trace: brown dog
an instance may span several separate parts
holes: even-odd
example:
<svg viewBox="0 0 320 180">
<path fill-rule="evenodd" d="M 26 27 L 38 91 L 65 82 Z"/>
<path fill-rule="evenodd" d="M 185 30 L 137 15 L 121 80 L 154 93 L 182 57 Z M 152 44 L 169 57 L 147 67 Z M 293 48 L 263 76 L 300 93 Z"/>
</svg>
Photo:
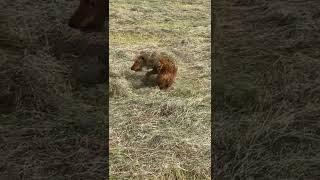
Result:
<svg viewBox="0 0 320 180">
<path fill-rule="evenodd" d="M 178 68 L 177 67 L 174 62 L 173 59 L 163 52 L 152 51 L 148 52 L 144 51 L 141 51 L 134 59 L 134 64 L 132 65 L 131 70 L 136 71 L 140 71 L 145 67 L 148 69 L 152 69 L 152 70 L 146 73 L 146 78 L 153 74 L 157 74 L 156 83 L 160 89 L 164 89 L 165 90 L 167 89 L 173 84 L 176 77 Z"/>
<path fill-rule="evenodd" d="M 102 29 L 103 29 L 104 23 L 106 19 L 107 13 L 107 2 L 103 0 L 80 0 L 80 4 L 76 11 L 75 12 L 71 17 L 68 24 L 71 28 L 78 29 L 82 31 L 98 31 Z"/>
</svg>

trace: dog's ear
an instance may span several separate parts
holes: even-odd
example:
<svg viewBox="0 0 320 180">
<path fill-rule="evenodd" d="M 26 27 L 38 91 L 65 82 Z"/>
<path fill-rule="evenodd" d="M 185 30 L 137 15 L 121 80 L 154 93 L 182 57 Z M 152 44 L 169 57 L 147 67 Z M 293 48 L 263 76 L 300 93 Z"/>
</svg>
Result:
<svg viewBox="0 0 320 180">
<path fill-rule="evenodd" d="M 145 54 L 145 52 L 146 51 L 142 50 L 138 53 L 141 55 Z"/>
<path fill-rule="evenodd" d="M 141 50 L 138 55 L 140 59 L 144 60 L 146 56 L 146 52 L 147 51 Z"/>
</svg>

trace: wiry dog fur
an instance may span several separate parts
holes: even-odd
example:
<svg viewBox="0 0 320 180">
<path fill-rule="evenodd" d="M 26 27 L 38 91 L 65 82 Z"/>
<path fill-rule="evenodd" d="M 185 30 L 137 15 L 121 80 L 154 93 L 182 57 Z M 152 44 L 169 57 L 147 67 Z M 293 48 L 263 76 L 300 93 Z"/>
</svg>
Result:
<svg viewBox="0 0 320 180">
<path fill-rule="evenodd" d="M 152 70 L 146 73 L 146 78 L 153 74 L 157 74 L 156 83 L 160 89 L 164 89 L 165 90 L 172 86 L 175 80 L 177 73 L 178 68 L 177 67 L 173 59 L 165 53 L 164 52 L 152 51 L 140 51 L 140 52 L 134 59 L 134 63 L 131 68 L 131 70 L 136 71 L 141 71 L 144 67 L 148 69 L 152 69 Z"/>
</svg>

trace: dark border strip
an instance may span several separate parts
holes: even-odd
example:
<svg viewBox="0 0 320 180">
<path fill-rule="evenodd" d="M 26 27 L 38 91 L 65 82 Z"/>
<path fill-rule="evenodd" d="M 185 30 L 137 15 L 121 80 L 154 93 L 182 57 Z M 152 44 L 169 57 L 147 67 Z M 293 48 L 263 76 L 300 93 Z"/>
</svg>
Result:
<svg viewBox="0 0 320 180">
<path fill-rule="evenodd" d="M 106 123 L 106 161 L 106 179 L 109 179 L 109 0 L 107 0 L 105 1 L 106 17 L 106 41 L 105 56 L 106 63 L 108 68 L 107 69 L 108 76 L 106 94 L 106 118 L 107 116 Z"/>
<path fill-rule="evenodd" d="M 216 139 L 214 131 L 214 119 L 215 113 L 214 115 L 214 110 L 217 105 L 216 105 L 214 89 L 215 85 L 214 87 L 215 69 L 215 58 L 214 54 L 215 54 L 216 39 L 215 32 L 216 22 L 215 1 L 213 0 L 211 0 L 211 179 L 216 179 L 216 166 L 217 168 L 215 154 L 214 140 Z"/>
</svg>

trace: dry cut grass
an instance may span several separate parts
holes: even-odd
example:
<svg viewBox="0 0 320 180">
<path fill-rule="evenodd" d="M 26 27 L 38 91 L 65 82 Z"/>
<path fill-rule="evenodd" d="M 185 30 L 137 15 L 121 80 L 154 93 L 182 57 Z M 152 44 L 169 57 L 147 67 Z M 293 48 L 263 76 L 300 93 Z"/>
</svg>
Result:
<svg viewBox="0 0 320 180">
<path fill-rule="evenodd" d="M 67 25 L 68 19 L 78 5 L 78 1 L 69 2 L 65 1 L 54 2 L 25 0 L 19 1 L 13 0 L 0 2 L 2 9 L 0 15 L 0 147 L 0 179 L 100 179 L 105 177 L 106 151 L 105 126 L 106 84 L 85 86 L 77 80 L 73 71 L 78 72 L 74 67 L 75 62 L 84 61 L 84 56 L 88 61 L 97 58 L 86 50 L 92 44 L 96 47 L 95 42 L 106 42 L 103 35 L 86 35 L 70 29 Z M 79 52 L 87 52 L 86 56 Z M 76 82 L 77 88 L 72 84 Z"/>
<path fill-rule="evenodd" d="M 214 65 L 216 69 L 215 76 L 215 97 L 217 101 L 217 108 L 215 113 L 214 132 L 216 175 L 217 179 L 315 179 L 319 178 L 320 158 L 320 126 L 319 122 L 320 106 L 320 84 L 319 37 L 320 23 L 319 19 L 320 15 L 316 7 L 320 7 L 319 1 L 314 0 L 282 2 L 274 1 L 252 1 L 248 2 L 232 1 L 224 1 L 215 3 L 217 20 L 215 33 L 218 38 L 215 47 L 217 61 Z"/>
<path fill-rule="evenodd" d="M 210 69 L 211 65 L 210 48 L 211 44 L 210 29 L 210 1 L 197 0 L 192 2 L 176 1 L 127 1 L 110 1 L 110 21 L 109 25 L 110 45 L 110 87 L 109 91 L 110 95 L 110 137 L 109 141 L 110 149 L 110 179 L 210 179 L 210 131 L 211 123 L 210 119 L 211 97 L 210 93 L 211 85 Z M 161 91 L 156 87 L 145 86 L 141 81 L 144 74 L 131 71 L 130 67 L 133 63 L 132 59 L 136 52 L 146 48 L 164 50 L 175 58 L 179 67 L 177 79 L 172 90 L 167 92 Z"/>
</svg>

